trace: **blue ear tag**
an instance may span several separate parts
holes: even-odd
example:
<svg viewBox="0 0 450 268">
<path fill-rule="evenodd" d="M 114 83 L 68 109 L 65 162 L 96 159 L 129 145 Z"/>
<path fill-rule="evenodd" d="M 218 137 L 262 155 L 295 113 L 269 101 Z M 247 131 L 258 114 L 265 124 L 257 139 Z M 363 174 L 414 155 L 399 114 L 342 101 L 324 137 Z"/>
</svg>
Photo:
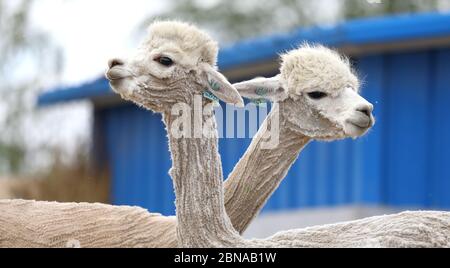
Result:
<svg viewBox="0 0 450 268">
<path fill-rule="evenodd" d="M 216 104 L 219 104 L 219 98 L 213 94 L 208 90 L 205 90 L 203 93 L 203 97 L 212 101 Z"/>
</svg>

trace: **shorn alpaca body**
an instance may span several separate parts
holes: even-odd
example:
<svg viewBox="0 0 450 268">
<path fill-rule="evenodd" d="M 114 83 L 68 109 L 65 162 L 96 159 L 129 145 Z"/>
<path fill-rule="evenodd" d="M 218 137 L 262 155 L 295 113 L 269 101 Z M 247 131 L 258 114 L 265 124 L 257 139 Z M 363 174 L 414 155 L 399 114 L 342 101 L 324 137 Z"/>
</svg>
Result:
<svg viewBox="0 0 450 268">
<path fill-rule="evenodd" d="M 277 103 L 260 129 L 243 157 L 236 166 L 225 183 L 225 202 L 228 215 L 233 219 L 238 219 L 232 223 L 239 230 L 245 230 L 251 222 L 248 215 L 256 215 L 280 184 L 304 147 L 311 140 L 336 140 L 349 137 L 356 138 L 365 134 L 373 125 L 375 120 L 372 115 L 373 106 L 357 94 L 359 86 L 358 80 L 352 71 L 347 59 L 324 47 L 303 45 L 302 47 L 283 56 L 282 74 L 271 78 L 259 78 L 234 85 L 242 96 L 255 100 L 265 99 Z M 270 134 L 271 125 L 273 120 L 277 120 L 279 128 L 279 143 L 275 148 L 265 149 L 263 145 L 266 137 Z M 254 200 L 251 202 L 236 202 L 240 199 L 245 200 Z M 281 83 L 290 79 L 291 85 Z M 255 187 L 258 191 L 248 191 Z M 253 169 L 262 164 L 262 168 Z"/>
<path fill-rule="evenodd" d="M 289 115 L 274 109 L 254 139 L 243 157 L 228 178 L 224 186 L 225 191 L 226 209 L 229 214 L 234 227 L 241 233 L 246 230 L 251 221 L 258 213 L 284 177 L 302 149 L 311 138 L 321 138 L 326 133 L 335 140 L 343 137 L 341 132 L 334 132 L 334 128 L 324 129 L 309 137 L 286 126 L 287 119 Z M 152 235 L 147 235 L 147 239 L 141 239 L 137 242 L 132 240 L 125 230 L 121 229 L 121 235 L 115 235 L 116 241 L 97 239 L 85 240 L 90 234 L 82 235 L 85 225 L 89 224 L 95 217 L 88 208 L 99 209 L 93 205 L 61 204 L 40 202 L 36 203 L 23 201 L 20 205 L 22 211 L 33 211 L 37 215 L 41 212 L 51 209 L 58 212 L 57 218 L 64 218 L 65 221 L 59 221 L 59 225 L 63 225 L 62 222 L 78 223 L 80 226 L 75 225 L 65 228 L 61 226 L 60 230 L 65 230 L 63 234 L 53 231 L 48 234 L 36 232 L 41 239 L 41 243 L 31 245 L 65 246 L 66 237 L 76 237 L 81 240 L 81 246 L 106 246 L 111 245 L 133 247 L 173 247 L 177 245 L 176 232 L 176 219 L 172 217 L 165 217 L 155 214 L 145 215 L 141 218 L 148 220 L 148 224 L 140 226 L 151 226 Z M 280 87 L 280 80 L 276 77 L 269 79 L 257 79 L 237 85 L 244 96 L 252 97 L 252 91 L 263 88 L 267 91 L 264 97 L 273 101 L 279 101 L 287 96 L 285 91 Z M 270 149 L 263 149 L 264 137 L 269 133 L 267 125 L 271 122 L 274 117 L 282 122 L 279 135 L 279 145 Z M 120 70 L 116 68 L 109 75 L 127 76 L 137 70 Z M 133 228 L 144 234 L 149 232 L 133 224 Z M 100 206 L 111 213 L 117 208 L 108 206 Z M 121 65 L 122 60 L 111 60 L 110 65 Z M 120 211 L 124 213 L 132 208 L 121 207 Z M 120 227 L 128 225 L 121 221 L 116 221 Z M 263 169 L 259 167 L 259 163 L 266 163 Z M 321 88 L 320 80 L 314 88 Z M 38 220 L 35 227 L 38 228 L 42 220 Z M 91 229 L 90 233 L 95 237 L 96 231 Z M 349 133 L 345 135 L 358 135 L 363 133 Z M 100 229 L 109 229 L 98 223 Z M 318 129 L 312 124 L 310 131 Z M 79 221 L 78 216 L 89 220 Z M 116 243 L 122 239 L 122 244 Z M 82 213 L 78 210 L 83 207 Z M 45 220 L 42 214 L 40 219 Z M 295 102 L 288 105 L 296 105 Z M 60 240 L 54 238 L 60 236 Z M 260 92 L 257 97 L 261 98 Z M 310 61 L 311 65 L 316 63 Z M 150 44 L 146 42 L 144 46 Z M 141 49 L 145 54 L 145 49 Z M 65 209 L 63 213 L 60 209 Z M 117 228 L 110 225 L 111 228 Z"/>
<path fill-rule="evenodd" d="M 185 64 L 169 51 L 160 48 L 165 45 L 153 47 L 151 42 L 146 45 L 152 48 L 131 61 L 112 60 L 108 74 L 113 88 L 125 98 L 154 111 L 162 113 L 167 127 L 173 166 L 170 173 L 174 183 L 177 199 L 178 240 L 181 246 L 188 247 L 293 247 L 306 246 L 319 243 L 306 243 L 302 238 L 304 230 L 290 231 L 289 236 L 284 232 L 264 240 L 244 240 L 233 227 L 225 211 L 222 184 L 222 172 L 220 158 L 217 148 L 217 135 L 200 138 L 176 137 L 170 128 L 179 120 L 179 114 L 172 111 L 169 104 L 174 104 L 173 99 L 179 100 L 191 107 L 195 106 L 195 97 L 201 95 L 207 85 L 219 84 L 219 87 L 208 88 L 222 92 L 217 97 L 239 104 L 232 87 L 223 79 L 216 81 L 214 77 L 224 77 L 203 73 L 214 69 L 214 65 L 205 67 L 205 60 L 201 58 L 203 46 L 196 47 L 191 55 L 195 60 L 190 59 L 193 64 Z M 300 133 L 311 131 L 311 124 L 315 124 L 310 134 L 325 140 L 337 137 L 360 136 L 373 125 L 372 106 L 357 94 L 358 85 L 356 77 L 352 75 L 348 63 L 334 53 L 324 48 L 317 49 L 307 48 L 297 50 L 285 55 L 281 74 L 279 81 L 283 103 L 296 102 L 306 106 L 280 105 L 279 109 L 290 116 L 285 122 L 291 129 Z M 213 43 L 205 34 L 188 25 L 168 22 L 155 24 L 150 28 L 150 35 L 155 44 L 169 43 L 179 48 L 184 47 L 183 42 L 189 42 L 186 35 L 194 39 L 205 38 L 204 43 Z M 313 59 L 319 59 L 322 67 L 329 71 L 328 75 L 334 76 L 327 88 L 311 88 L 298 85 L 298 75 L 307 74 L 311 70 L 303 67 L 301 60 L 311 60 L 311 54 Z M 340 242 L 345 245 L 362 246 L 374 245 L 373 240 L 378 242 L 377 246 L 392 245 L 392 241 L 383 244 L 381 233 L 369 231 L 365 236 L 369 239 L 364 242 L 354 236 L 351 227 L 355 223 L 346 225 L 341 236 L 348 240 Z M 214 132 L 215 123 L 210 101 L 202 99 L 201 107 L 211 112 L 202 115 L 200 120 Z M 333 246 L 339 242 L 339 235 L 327 236 L 327 246 Z M 171 94 L 170 102 L 161 90 L 162 83 Z M 161 36 L 157 36 L 158 28 L 172 29 Z M 307 120 L 298 119 L 298 112 L 309 112 L 306 116 Z M 154 70 L 141 67 L 146 64 L 155 66 Z M 330 107 L 330 100 L 341 104 Z M 188 117 L 196 117 L 195 113 L 190 110 Z M 398 224 L 404 227 L 404 222 L 397 221 Z M 157 76 L 162 73 L 167 73 L 165 77 Z M 204 77 L 214 78 L 205 82 Z M 336 69 L 326 68 L 332 64 Z M 342 228 L 332 225 L 331 229 Z M 253 87 L 248 85 L 244 89 Z M 216 61 L 210 60 L 208 64 Z"/>
<path fill-rule="evenodd" d="M 301 81 L 309 88 L 316 90 L 320 88 L 325 88 L 336 96 L 325 98 L 329 103 L 323 104 L 325 112 L 334 113 L 327 108 L 339 106 L 341 111 L 332 115 L 337 118 L 340 127 L 323 119 L 314 118 L 310 114 L 317 110 L 314 106 L 287 100 L 281 105 L 282 113 L 271 113 L 243 157 L 228 178 L 225 185 L 226 208 L 231 217 L 233 225 L 239 233 L 244 232 L 253 219 L 258 213 L 285 176 L 303 148 L 310 139 L 341 139 L 347 137 L 356 137 L 364 134 L 373 125 L 373 119 L 370 115 L 373 107 L 351 89 L 340 97 L 336 93 L 344 86 L 358 89 L 358 81 L 348 66 L 343 64 L 340 56 L 322 47 L 312 48 L 305 47 L 301 49 L 310 57 L 317 57 L 313 60 L 309 59 L 302 67 L 309 70 L 316 69 L 310 75 L 309 80 Z M 138 75 L 136 79 L 129 79 L 129 74 L 144 73 L 153 66 L 153 76 L 165 78 L 170 71 L 180 81 L 181 76 L 173 66 L 165 66 L 159 62 L 161 58 L 173 64 L 175 60 L 169 56 L 171 51 L 163 53 L 165 47 L 159 45 L 158 49 L 149 53 L 150 47 L 156 47 L 160 43 L 158 34 L 164 33 L 169 27 L 151 26 L 152 38 L 146 41 L 140 49 L 137 57 L 129 62 L 127 67 L 123 67 L 124 60 L 115 59 L 110 62 L 111 69 L 109 75 L 113 81 L 112 87 L 117 81 L 114 76 L 118 77 L 123 90 L 118 92 L 126 98 L 136 98 L 139 105 L 158 105 L 148 103 L 149 92 L 137 93 L 131 89 L 137 85 L 142 89 L 142 76 Z M 263 89 L 267 92 L 265 97 L 258 93 L 259 98 L 264 97 L 272 101 L 279 101 L 288 98 L 288 93 L 281 85 L 278 77 L 270 79 L 261 79 L 239 84 L 239 88 L 244 96 L 252 97 L 251 93 Z M 275 116 L 281 116 L 280 141 L 278 145 L 270 149 L 263 149 L 263 138 L 267 135 L 269 122 Z M 195 64 L 199 61 L 194 55 L 194 59 L 184 60 L 178 60 L 178 64 L 182 62 L 190 62 L 189 67 L 195 70 L 185 71 L 190 74 L 197 73 L 203 68 Z M 356 128 L 344 121 L 349 119 L 341 113 L 354 113 L 355 120 L 363 120 L 362 126 Z M 291 117 L 290 112 L 297 113 L 302 126 L 298 122 L 292 123 L 298 127 L 304 127 L 300 130 L 290 127 Z M 171 101 L 157 106 L 170 108 L 175 102 Z M 209 45 L 203 48 L 206 51 L 217 51 L 217 49 Z M 153 59 L 149 66 L 141 62 L 143 58 L 149 60 Z M 327 70 L 329 74 L 319 76 L 314 73 Z M 267 163 L 265 168 L 260 168 L 256 165 L 262 162 Z M 180 44 L 178 50 L 186 50 L 186 44 Z M 181 36 L 183 31 L 172 25 Z M 199 83 L 194 82 L 183 87 L 190 87 Z M 315 100 L 315 106 L 325 100 Z M 175 49 L 170 41 L 169 49 Z M 189 42 L 195 39 L 191 34 Z M 185 59 L 193 56 L 185 55 Z M 195 92 L 201 94 L 201 89 Z M 183 98 L 186 103 L 190 100 Z M 285 107 L 292 106 L 293 110 Z M 203 79 L 199 77 L 192 80 Z M 120 79 L 125 76 L 126 80 Z M 331 78 L 336 81 L 330 82 Z M 204 54 L 208 52 L 199 52 Z"/>
<path fill-rule="evenodd" d="M 174 46 L 161 45 L 152 51 L 139 51 L 138 56 L 129 61 L 113 60 L 109 63 L 111 68 L 107 75 L 113 88 L 123 97 L 162 114 L 167 127 L 170 147 L 172 154 L 173 166 L 170 173 L 174 182 L 177 199 L 178 238 L 182 246 L 196 247 L 245 246 L 285 246 L 276 241 L 264 240 L 246 241 L 240 237 L 233 227 L 225 211 L 222 183 L 222 172 L 220 158 L 217 148 L 217 134 L 207 138 L 175 137 L 170 129 L 179 118 L 179 114 L 173 114 L 173 105 L 178 101 L 193 107 L 195 97 L 201 95 L 206 85 L 218 83 L 219 87 L 211 90 L 222 92 L 219 98 L 232 100 L 237 103 L 234 90 L 224 79 L 218 81 L 213 77 L 221 77 L 207 72 L 214 69 L 214 65 L 205 68 L 206 64 L 216 63 L 213 59 L 206 61 L 201 55 L 207 54 L 203 50 L 212 51 L 211 47 L 196 47 L 191 55 L 190 61 L 184 60 L 171 52 L 182 49 L 186 53 L 186 45 L 181 42 L 189 31 L 189 43 L 194 39 L 202 39 L 205 44 L 213 43 L 205 34 L 187 25 L 169 23 L 153 25 L 150 29 L 150 40 L 145 47 L 152 47 L 152 43 L 161 44 L 165 42 Z M 330 65 L 327 76 L 334 77 L 333 83 L 323 85 L 329 87 L 320 90 L 307 88 L 312 92 L 299 92 L 300 88 L 296 85 L 287 86 L 280 81 L 276 89 L 283 101 L 288 99 L 299 102 L 306 99 L 302 94 L 306 94 L 314 103 L 297 106 L 291 104 L 281 107 L 283 112 L 290 113 L 289 120 L 282 123 L 291 124 L 290 128 L 302 133 L 310 130 L 312 135 L 325 139 L 361 135 L 374 124 L 371 114 L 373 107 L 357 94 L 358 81 L 349 68 L 338 56 L 323 48 L 319 50 L 311 49 L 304 56 L 307 61 L 311 55 L 317 60 L 322 61 L 318 63 L 322 69 Z M 295 52 L 287 55 L 282 70 L 282 78 L 287 78 L 286 82 L 300 75 L 308 74 L 309 69 L 296 65 L 299 57 Z M 313 105 L 315 107 L 305 121 L 296 119 L 297 115 Z M 203 123 L 215 127 L 214 116 L 202 116 Z M 341 105 L 328 106 L 324 98 L 331 99 Z M 170 93 L 169 99 L 161 90 L 163 83 Z M 211 104 L 206 100 L 202 100 L 202 108 Z M 188 118 L 196 117 L 194 113 L 189 113 Z M 157 32 L 165 32 L 160 37 Z M 313 131 L 308 123 L 314 125 Z M 143 68 L 150 65 L 154 68 Z M 206 77 L 205 83 L 200 82 Z M 169 26 L 171 30 L 168 35 Z"/>
<path fill-rule="evenodd" d="M 110 69 L 107 74 L 113 89 L 123 97 L 156 112 L 161 113 L 168 132 L 169 144 L 173 163 L 170 171 L 176 195 L 177 226 L 178 240 L 181 246 L 195 247 L 200 246 L 214 247 L 244 245 L 239 235 L 234 229 L 225 211 L 223 197 L 221 160 L 218 153 L 216 125 L 211 101 L 201 98 L 206 88 L 222 100 L 243 106 L 243 101 L 234 87 L 215 70 L 218 49 L 216 44 L 209 36 L 190 25 L 171 22 L 157 22 L 150 27 L 148 40 L 144 41 L 143 47 L 139 49 L 136 56 L 127 61 L 114 59 L 110 61 Z M 200 138 L 190 136 L 198 130 L 186 122 L 194 122 L 198 115 L 200 109 L 201 126 L 210 125 L 211 137 L 205 138 L 202 129 Z M 188 107 L 184 126 L 177 126 L 180 116 L 179 112 L 174 112 L 175 105 Z M 174 133 L 181 130 L 183 127 L 184 134 L 177 138 Z"/>
</svg>

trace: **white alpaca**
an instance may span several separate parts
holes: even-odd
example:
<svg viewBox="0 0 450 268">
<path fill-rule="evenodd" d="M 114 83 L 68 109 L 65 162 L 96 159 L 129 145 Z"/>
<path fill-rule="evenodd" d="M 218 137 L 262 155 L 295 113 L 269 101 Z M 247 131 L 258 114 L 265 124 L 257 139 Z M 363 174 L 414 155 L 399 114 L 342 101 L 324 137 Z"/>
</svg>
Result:
<svg viewBox="0 0 450 268">
<path fill-rule="evenodd" d="M 373 106 L 358 95 L 359 81 L 353 73 L 347 59 L 328 49 L 320 46 L 312 47 L 304 44 L 302 47 L 283 56 L 282 75 L 278 75 L 272 78 L 259 78 L 234 85 L 241 95 L 254 100 L 264 99 L 279 103 L 276 109 L 270 113 L 266 121 L 252 141 L 250 146 L 225 183 L 225 199 L 226 209 L 236 229 L 241 232 L 247 228 L 251 222 L 252 216 L 256 215 L 277 188 L 304 147 L 311 140 L 335 140 L 350 137 L 356 138 L 365 134 L 374 125 L 374 119 L 372 115 Z M 272 133 L 267 127 L 275 119 L 279 122 L 279 145 L 269 150 L 263 147 L 265 137 Z M 265 168 L 254 169 L 263 163 Z M 248 188 L 257 189 L 259 191 L 248 191 Z"/>
<path fill-rule="evenodd" d="M 90 204 L 63 204 L 21 201 L 0 201 L 0 246 L 66 246 L 67 241 L 79 240 L 81 247 L 133 247 L 176 246 L 175 228 L 176 220 L 172 217 L 149 214 L 143 209 Z M 213 93 L 216 83 L 210 83 L 213 78 L 226 88 L 231 89 L 223 77 L 210 68 L 215 64 L 216 48 L 213 41 L 186 25 L 159 23 L 151 27 L 150 36 L 141 48 L 138 56 L 129 62 L 111 61 L 110 65 L 114 67 L 109 73 L 115 87 L 125 98 L 134 100 L 141 105 L 163 113 L 166 103 L 172 104 L 178 101 L 190 101 L 186 94 L 199 93 L 201 88 L 209 87 Z M 232 223 L 241 233 L 254 217 L 278 184 L 309 138 L 296 129 L 289 126 L 279 148 L 264 151 L 258 150 L 258 136 L 249 150 L 231 175 L 225 186 L 227 198 L 226 210 L 230 214 Z M 326 227 L 320 227 L 277 236 L 275 240 L 280 240 L 283 246 L 369 246 L 359 236 L 382 238 L 374 229 L 380 229 L 378 222 L 391 221 L 392 229 L 384 231 L 386 239 L 395 233 L 401 234 L 406 225 L 410 225 L 410 230 L 421 231 L 428 222 L 431 227 L 437 226 L 434 222 L 445 216 L 448 224 L 448 215 L 437 213 L 426 213 L 426 219 L 419 213 L 392 216 L 385 218 L 373 218 L 355 222 Z M 349 125 L 346 134 L 343 127 L 330 130 L 327 125 L 313 126 L 309 131 L 318 135 L 312 138 L 336 138 L 337 133 L 341 136 L 356 136 L 364 131 Z M 414 240 L 407 242 L 401 237 L 392 240 L 391 246 L 401 245 L 406 246 L 434 246 L 441 245 L 419 235 Z M 235 94 L 219 91 L 217 95 L 233 103 L 239 103 L 240 99 Z M 264 161 L 275 170 L 260 168 L 254 164 L 266 156 L 277 161 Z M 198 217 L 202 234 L 205 226 L 211 226 L 212 230 L 217 228 L 212 221 Z M 244 95 L 251 96 L 251 89 L 255 81 L 237 86 L 242 90 Z M 281 121 L 289 125 L 296 123 L 283 116 L 284 111 L 293 113 L 292 109 L 280 109 Z M 196 215 L 196 206 L 184 208 L 193 210 L 191 217 L 190 212 L 185 213 L 183 219 L 190 223 L 189 218 Z M 310 103 L 310 111 L 321 103 L 325 100 Z M 288 95 L 284 94 L 273 94 L 275 98 L 283 99 Z M 305 123 L 312 123 L 310 119 L 317 119 L 313 112 Z M 269 82 L 279 85 L 279 79 L 273 78 Z M 184 160 L 174 152 L 174 160 Z M 344 239 L 335 238 L 338 232 L 343 234 Z M 266 243 L 254 242 L 259 246 L 273 245 Z M 320 232 L 320 240 L 313 235 Z M 367 226 L 371 228 L 362 230 L 360 226 Z M 215 241 L 214 246 L 224 245 Z M 363 123 L 354 118 L 357 125 Z M 206 184 L 206 191 L 211 191 L 210 187 Z M 352 231 L 340 232 L 341 228 Z M 214 147 L 214 141 L 207 141 Z M 295 243 L 289 238 L 295 236 Z M 137 93 L 138 88 L 146 89 Z M 266 97 L 271 99 L 269 90 Z M 218 156 L 210 155 L 212 160 Z M 316 91 L 312 96 L 321 94 Z M 424 224 L 417 228 L 417 223 Z M 208 163 L 212 168 L 214 163 Z M 238 245 L 233 242 L 230 246 Z"/>
<path fill-rule="evenodd" d="M 170 104 L 175 104 L 174 100 L 185 103 L 194 108 L 196 101 L 195 96 L 201 94 L 206 87 L 220 98 L 239 104 L 235 91 L 222 76 L 215 74 L 214 67 L 214 60 L 205 61 L 203 50 L 211 47 L 198 46 L 189 51 L 189 61 L 173 52 L 182 50 L 186 53 L 186 46 L 179 43 L 202 39 L 202 43 L 209 44 L 214 43 L 203 33 L 190 26 L 176 23 L 165 23 L 164 30 L 173 29 L 161 36 L 151 34 L 151 41 L 145 45 L 151 50 L 140 50 L 138 56 L 129 61 L 111 61 L 109 75 L 113 88 L 125 98 L 154 111 L 162 113 L 167 128 L 173 163 L 170 173 L 174 183 L 176 195 L 178 242 L 185 247 L 293 247 L 310 245 L 318 241 L 323 241 L 323 237 L 316 237 L 306 245 L 302 237 L 305 231 L 291 231 L 289 237 L 282 233 L 265 240 L 244 240 L 234 229 L 226 213 L 223 196 L 221 163 L 217 148 L 217 137 L 194 138 L 186 137 L 175 137 L 170 128 L 181 116 L 171 110 Z M 373 125 L 372 106 L 357 94 L 358 81 L 349 68 L 349 64 L 336 54 L 324 48 L 302 48 L 284 55 L 279 85 L 272 88 L 280 94 L 273 94 L 283 101 L 274 108 L 287 116 L 283 124 L 295 132 L 304 133 L 324 139 L 360 135 Z M 384 242 L 379 238 L 385 238 L 387 232 L 381 227 L 365 233 L 367 240 L 361 240 L 361 232 L 356 237 L 353 229 L 331 234 L 327 241 L 327 246 L 342 244 L 358 246 L 377 245 L 388 246 L 400 241 L 394 235 Z M 200 104 L 209 112 L 202 116 L 203 125 L 216 127 L 210 101 L 204 100 Z M 251 84 L 246 86 L 259 95 L 265 95 L 271 88 L 264 88 L 255 91 Z M 302 81 L 300 76 L 312 78 L 315 84 Z M 194 110 L 189 110 L 188 117 L 194 118 L 196 114 Z M 339 236 L 346 237 L 346 241 L 340 241 Z M 396 221 L 404 228 L 404 221 Z M 324 86 L 320 88 L 314 87 L 318 84 Z M 160 23 L 152 27 L 161 27 Z M 159 44 L 152 47 L 152 42 Z M 408 235 L 409 231 L 400 234 Z"/>
</svg>

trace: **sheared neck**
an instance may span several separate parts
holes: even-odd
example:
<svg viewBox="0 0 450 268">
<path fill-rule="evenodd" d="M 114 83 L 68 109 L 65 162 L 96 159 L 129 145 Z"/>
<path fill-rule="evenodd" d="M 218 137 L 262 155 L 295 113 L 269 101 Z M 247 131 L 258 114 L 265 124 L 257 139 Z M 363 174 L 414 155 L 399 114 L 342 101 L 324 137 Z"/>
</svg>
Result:
<svg viewBox="0 0 450 268">
<path fill-rule="evenodd" d="M 177 231 L 180 244 L 185 247 L 232 247 L 241 244 L 242 239 L 234 229 L 225 211 L 223 193 L 223 178 L 221 160 L 218 150 L 218 137 L 189 138 L 185 137 L 179 138 L 172 133 L 171 128 L 179 117 L 167 111 L 164 115 L 164 121 L 167 127 L 169 142 L 173 165 L 170 172 L 174 185 L 176 196 L 176 211 L 178 223 Z M 216 125 L 214 116 L 199 115 L 195 108 L 189 112 L 193 122 L 197 120 L 201 121 L 203 126 L 213 123 L 214 129 Z M 207 104 L 202 101 L 202 108 Z"/>
<path fill-rule="evenodd" d="M 234 220 L 233 225 L 238 232 L 244 232 L 280 184 L 304 147 L 308 144 L 310 138 L 292 130 L 288 126 L 286 118 L 283 117 L 283 104 L 275 104 L 272 110 L 255 136 L 245 154 L 235 167 L 225 183 L 225 202 L 227 213 Z M 266 137 L 270 137 L 273 133 L 272 127 L 276 127 L 275 120 L 279 122 L 279 134 L 278 145 L 267 149 L 267 141 Z"/>
</svg>

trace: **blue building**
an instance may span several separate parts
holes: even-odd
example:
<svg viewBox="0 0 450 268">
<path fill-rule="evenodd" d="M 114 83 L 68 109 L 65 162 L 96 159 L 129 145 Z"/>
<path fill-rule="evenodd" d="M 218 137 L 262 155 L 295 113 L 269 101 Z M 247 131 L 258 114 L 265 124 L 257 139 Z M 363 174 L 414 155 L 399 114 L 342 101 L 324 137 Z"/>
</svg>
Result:
<svg viewBox="0 0 450 268">
<path fill-rule="evenodd" d="M 276 74 L 278 69 L 278 53 L 294 48 L 304 41 L 319 43 L 336 48 L 352 57 L 355 66 L 364 82 L 361 94 L 375 105 L 376 126 L 368 135 L 356 141 L 351 140 L 329 143 L 314 142 L 305 149 L 283 183 L 268 203 L 262 214 L 267 220 L 254 230 L 253 234 L 262 234 L 268 230 L 267 223 L 281 215 L 287 221 L 296 221 L 300 216 L 295 212 L 302 209 L 356 207 L 361 209 L 341 211 L 337 214 L 330 209 L 320 215 L 316 215 L 316 222 L 327 222 L 321 218 L 349 219 L 374 213 L 369 208 L 397 209 L 410 208 L 433 209 L 450 209 L 450 14 L 428 13 L 356 20 L 329 27 L 317 27 L 243 41 L 222 50 L 219 57 L 219 67 L 230 80 L 235 82 L 259 76 L 270 76 Z M 111 198 L 114 204 L 138 205 L 167 215 L 174 215 L 174 195 L 168 172 L 171 164 L 168 149 L 165 130 L 159 116 L 122 101 L 110 90 L 108 83 L 103 77 L 77 87 L 65 88 L 45 93 L 39 97 L 39 106 L 45 106 L 67 101 L 90 99 L 95 105 L 94 150 L 104 166 L 109 167 L 112 181 Z M 220 145 L 225 177 L 229 174 L 250 143 L 250 139 L 221 139 Z"/>
</svg>

